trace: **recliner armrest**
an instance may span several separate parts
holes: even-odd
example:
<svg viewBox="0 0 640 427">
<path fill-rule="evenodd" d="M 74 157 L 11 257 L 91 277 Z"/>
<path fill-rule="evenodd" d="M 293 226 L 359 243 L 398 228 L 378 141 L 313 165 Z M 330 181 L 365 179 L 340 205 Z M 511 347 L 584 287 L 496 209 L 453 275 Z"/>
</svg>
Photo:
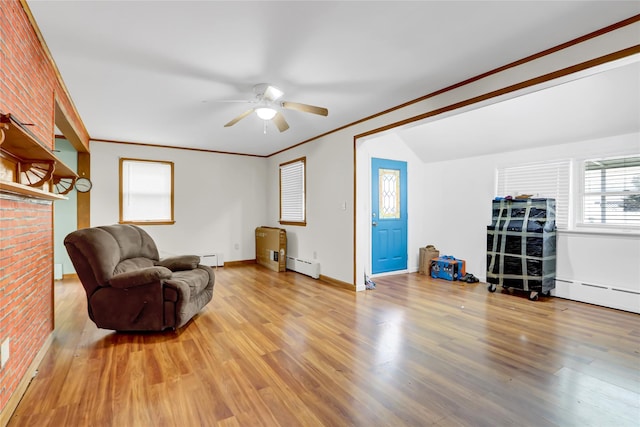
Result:
<svg viewBox="0 0 640 427">
<path fill-rule="evenodd" d="M 167 257 L 156 262 L 155 263 L 156 266 L 162 266 L 174 271 L 191 270 L 197 268 L 200 261 L 200 257 L 195 255 L 184 255 L 180 256 Z"/>
<path fill-rule="evenodd" d="M 171 278 L 172 274 L 171 270 L 162 266 L 154 266 L 131 271 L 115 275 L 109 280 L 109 284 L 113 287 L 118 288 L 128 288 L 147 284 Z"/>
</svg>

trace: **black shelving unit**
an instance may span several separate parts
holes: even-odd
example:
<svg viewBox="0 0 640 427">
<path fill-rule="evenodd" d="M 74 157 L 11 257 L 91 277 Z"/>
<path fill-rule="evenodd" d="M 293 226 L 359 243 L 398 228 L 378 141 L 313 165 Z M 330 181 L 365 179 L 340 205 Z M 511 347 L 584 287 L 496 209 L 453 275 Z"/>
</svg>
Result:
<svg viewBox="0 0 640 427">
<path fill-rule="evenodd" d="M 555 200 L 547 198 L 536 198 L 534 199 L 502 199 L 492 201 L 492 224 L 487 227 L 487 274 L 488 290 L 494 293 L 498 285 L 508 289 L 516 289 L 530 292 L 529 300 L 537 300 L 540 293 L 547 295 L 555 286 L 556 264 L 556 245 Z"/>
</svg>

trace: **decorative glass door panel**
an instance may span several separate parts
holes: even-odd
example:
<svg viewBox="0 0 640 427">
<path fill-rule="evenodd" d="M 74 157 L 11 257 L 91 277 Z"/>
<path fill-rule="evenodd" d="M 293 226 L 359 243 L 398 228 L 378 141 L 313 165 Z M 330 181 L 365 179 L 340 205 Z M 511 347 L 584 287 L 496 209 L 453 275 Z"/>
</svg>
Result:
<svg viewBox="0 0 640 427">
<path fill-rule="evenodd" d="M 380 169 L 379 172 L 379 212 L 380 218 L 390 219 L 388 218 L 399 219 L 400 217 L 400 170 Z"/>
</svg>

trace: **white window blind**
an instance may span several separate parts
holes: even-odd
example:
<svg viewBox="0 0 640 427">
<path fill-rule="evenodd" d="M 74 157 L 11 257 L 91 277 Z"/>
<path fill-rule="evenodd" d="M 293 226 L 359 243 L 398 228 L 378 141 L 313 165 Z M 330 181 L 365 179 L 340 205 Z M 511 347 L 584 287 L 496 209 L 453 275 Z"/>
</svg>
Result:
<svg viewBox="0 0 640 427">
<path fill-rule="evenodd" d="M 585 161 L 583 168 L 584 186 L 582 212 L 582 219 L 584 224 L 616 225 L 629 226 L 640 226 L 640 156 L 607 159 L 591 160 Z"/>
<path fill-rule="evenodd" d="M 286 163 L 280 165 L 280 223 L 306 223 L 305 194 L 305 158 Z"/>
<path fill-rule="evenodd" d="M 165 162 L 128 159 L 121 159 L 121 222 L 173 222 L 173 162 Z"/>
<path fill-rule="evenodd" d="M 497 190 L 497 196 L 505 196 L 510 195 L 514 197 L 523 194 L 528 194 L 535 198 L 552 198 L 556 200 L 556 226 L 560 229 L 567 229 L 569 220 L 571 163 L 568 159 L 560 161 L 536 163 L 502 168 L 498 169 Z"/>
</svg>

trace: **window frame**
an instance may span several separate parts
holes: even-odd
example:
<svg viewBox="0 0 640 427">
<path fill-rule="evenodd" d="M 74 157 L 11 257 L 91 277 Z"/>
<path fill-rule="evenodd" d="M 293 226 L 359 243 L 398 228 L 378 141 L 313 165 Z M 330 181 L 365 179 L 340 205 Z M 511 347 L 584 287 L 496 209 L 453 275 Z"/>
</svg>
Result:
<svg viewBox="0 0 640 427">
<path fill-rule="evenodd" d="M 526 194 L 533 193 L 531 198 L 555 198 L 556 228 L 560 231 L 569 231 L 573 224 L 572 216 L 575 204 L 572 194 L 573 168 L 573 162 L 569 159 L 557 159 L 547 161 L 526 163 L 514 165 L 510 164 L 496 167 L 496 173 L 494 195 L 501 197 L 508 195 L 514 197 L 519 194 L 510 194 L 510 190 L 514 190 L 512 181 L 516 181 L 517 190 L 527 190 Z M 544 172 L 547 176 L 542 187 L 534 192 L 531 187 L 535 186 L 535 176 Z M 556 177 L 552 179 L 553 175 L 549 176 L 548 172 L 553 172 Z"/>
<path fill-rule="evenodd" d="M 576 214 L 574 223 L 576 229 L 595 232 L 599 231 L 606 232 L 628 232 L 630 231 L 634 234 L 640 233 L 640 225 L 626 224 L 598 223 L 593 223 L 585 222 L 584 216 L 585 214 L 585 197 L 589 195 L 600 194 L 605 194 L 601 192 L 593 192 L 587 193 L 586 186 L 586 174 L 587 168 L 586 166 L 588 162 L 614 160 L 619 159 L 636 158 L 640 156 L 640 153 L 631 153 L 627 154 L 622 154 L 611 156 L 593 156 L 576 160 L 578 172 L 577 177 L 577 189 L 575 199 L 575 204 Z"/>
<path fill-rule="evenodd" d="M 306 185 L 307 181 L 306 176 L 306 157 L 301 157 L 279 164 L 279 223 L 283 225 L 303 226 L 307 225 L 306 218 L 307 211 L 306 207 L 307 197 Z M 291 218 L 283 218 L 283 168 L 297 163 L 302 163 L 302 207 L 301 205 L 302 213 L 302 217 L 299 221 Z"/>
<path fill-rule="evenodd" d="M 127 158 L 121 157 L 119 160 L 119 223 L 122 224 L 147 225 L 171 225 L 175 223 L 174 204 L 174 191 L 175 187 L 174 170 L 174 163 L 170 161 L 133 158 Z M 124 168 L 126 162 L 143 162 L 170 165 L 170 219 L 164 220 L 153 219 L 147 220 L 135 219 L 137 220 L 126 220 L 123 218 L 124 210 L 123 203 L 125 194 L 124 187 Z"/>
</svg>

